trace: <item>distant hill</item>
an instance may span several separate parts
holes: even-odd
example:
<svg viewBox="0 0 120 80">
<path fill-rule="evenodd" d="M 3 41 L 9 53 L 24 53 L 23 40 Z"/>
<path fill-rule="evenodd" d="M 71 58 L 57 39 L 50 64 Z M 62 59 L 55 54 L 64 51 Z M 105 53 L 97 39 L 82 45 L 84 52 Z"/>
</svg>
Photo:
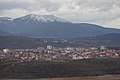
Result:
<svg viewBox="0 0 120 80">
<path fill-rule="evenodd" d="M 116 33 L 108 33 L 110 34 L 99 35 L 101 36 L 94 37 L 94 39 L 105 40 L 120 41 L 120 34 Z"/>
<path fill-rule="evenodd" d="M 0 30 L 0 36 L 13 36 L 13 34 L 11 34 L 11 33 Z"/>
<path fill-rule="evenodd" d="M 32 38 L 22 37 L 21 36 L 0 36 L 0 47 L 2 50 L 3 48 L 37 48 L 38 47 L 38 45 L 40 45 L 40 44 L 36 44 L 36 42 L 37 40 L 35 41 L 35 39 Z M 40 38 L 39 41 L 41 42 Z M 37 46 L 37 47 L 36 46 Z"/>
<path fill-rule="evenodd" d="M 82 47 L 86 48 L 91 47 L 101 47 L 99 46 L 103 45 L 107 47 L 120 47 L 120 34 L 112 33 L 108 34 L 107 34 L 95 37 L 81 38 L 75 38 L 69 39 L 71 38 L 66 39 L 56 38 L 31 38 L 19 36 L 0 36 L 0 47 L 1 49 L 6 48 L 31 48 L 46 47 L 48 45 L 52 45 L 56 47 L 69 47 L 67 46 L 74 47 Z"/>
<path fill-rule="evenodd" d="M 120 33 L 120 29 L 109 28 L 105 28 L 101 26 L 92 24 L 84 23 L 72 23 L 68 21 L 61 18 L 57 17 L 53 15 L 40 15 L 31 14 L 17 18 L 13 19 L 4 17 L 0 18 L 0 30 L 2 30 L 16 35 L 23 36 L 31 37 L 46 38 L 72 38 L 89 37 L 93 37 L 105 34 L 112 33 Z"/>
</svg>

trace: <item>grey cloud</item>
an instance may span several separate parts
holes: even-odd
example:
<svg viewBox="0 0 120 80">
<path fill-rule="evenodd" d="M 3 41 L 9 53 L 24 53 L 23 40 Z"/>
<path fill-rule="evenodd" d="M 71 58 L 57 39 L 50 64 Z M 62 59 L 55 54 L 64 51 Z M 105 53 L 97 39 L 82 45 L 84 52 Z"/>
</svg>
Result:
<svg viewBox="0 0 120 80">
<path fill-rule="evenodd" d="M 16 2 L 3 2 L 1 3 L 0 4 L 0 10 L 6 10 L 18 8 L 26 9 L 32 5 L 29 3 Z"/>
<path fill-rule="evenodd" d="M 82 7 L 90 7 L 99 8 L 99 10 L 103 11 L 110 10 L 111 9 L 113 5 L 119 6 L 120 8 L 120 0 L 79 0 L 75 2 L 78 4 L 76 5 L 80 5 Z"/>
<path fill-rule="evenodd" d="M 43 8 L 49 11 L 55 11 L 59 9 L 61 5 L 56 3 L 48 2 L 41 2 L 43 3 L 40 2 L 35 5 L 35 6 L 39 8 Z"/>
<path fill-rule="evenodd" d="M 34 3 L 28 2 L 30 1 L 26 2 L 28 1 L 24 2 L 21 2 L 17 1 L 19 2 L 14 1 L 8 2 L 1 2 L 0 5 L 0 10 L 4 10 L 17 9 L 18 8 L 19 10 L 19 8 L 27 10 L 35 9 L 38 8 L 38 9 L 41 8 L 45 9 L 49 11 L 54 11 L 59 9 L 61 5 L 57 3 L 52 2 L 49 0 L 36 0 L 36 2 Z"/>
<path fill-rule="evenodd" d="M 74 22 L 91 22 L 95 23 L 93 22 L 103 23 L 104 26 L 105 23 L 103 22 L 114 21 L 119 18 L 120 18 L 120 14 L 119 16 L 120 10 L 120 0 L 31 0 L 21 1 L 21 2 L 17 0 L 18 1 L 14 0 L 10 2 L 7 2 L 8 1 L 6 0 L 6 2 L 2 2 L 0 4 L 0 11 L 1 11 L 0 15 L 4 15 L 4 13 L 1 13 L 5 11 L 5 10 L 9 10 L 8 11 L 12 9 L 22 9 L 28 11 L 29 13 L 38 11 L 39 12 L 42 10 L 40 9 L 46 10 L 46 14 L 54 14 L 61 17 Z M 118 9 L 116 9 L 115 11 L 114 6 L 118 7 Z M 29 2 L 31 1 L 35 1 L 33 3 Z"/>
</svg>

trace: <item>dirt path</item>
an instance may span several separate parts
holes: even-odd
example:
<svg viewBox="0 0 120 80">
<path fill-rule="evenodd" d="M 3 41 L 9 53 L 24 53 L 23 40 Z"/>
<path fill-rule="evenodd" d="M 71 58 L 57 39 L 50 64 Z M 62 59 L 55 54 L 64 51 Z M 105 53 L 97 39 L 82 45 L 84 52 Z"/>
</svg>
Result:
<svg viewBox="0 0 120 80">
<path fill-rule="evenodd" d="M 120 80 L 120 75 L 104 75 L 106 76 L 101 76 L 87 77 L 77 77 L 63 78 L 48 78 L 34 79 L 26 79 L 29 80 Z M 25 79 L 0 79 L 1 80 L 27 80 Z"/>
</svg>

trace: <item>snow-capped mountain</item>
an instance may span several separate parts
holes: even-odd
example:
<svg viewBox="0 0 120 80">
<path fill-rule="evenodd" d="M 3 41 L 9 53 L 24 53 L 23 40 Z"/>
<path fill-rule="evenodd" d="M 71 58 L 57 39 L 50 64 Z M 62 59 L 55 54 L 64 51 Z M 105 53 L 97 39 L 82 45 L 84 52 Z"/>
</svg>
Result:
<svg viewBox="0 0 120 80">
<path fill-rule="evenodd" d="M 24 23 L 35 22 L 43 22 L 47 23 L 54 22 L 60 22 L 65 23 L 70 21 L 68 21 L 63 19 L 55 16 L 53 15 L 38 15 L 34 14 L 30 14 L 19 18 L 14 19 L 14 21 L 24 21 Z"/>
<path fill-rule="evenodd" d="M 14 19 L 7 17 L 0 17 L 0 20 L 4 20 L 2 21 L 7 20 L 13 21 L 12 20 Z"/>
<path fill-rule="evenodd" d="M 101 26 L 92 24 L 84 23 L 72 23 L 68 21 L 61 18 L 57 17 L 53 15 L 42 15 L 28 14 L 30 15 L 26 15 L 22 17 L 20 17 L 13 19 L 5 17 L 0 18 L 0 22 L 3 22 L 2 23 L 2 24 L 0 23 L 0 29 L 0 30 L 17 35 L 31 37 L 44 37 L 44 38 L 48 37 L 67 38 L 71 38 L 88 37 L 92 37 L 101 35 L 111 33 L 120 33 L 120 29 L 105 28 Z"/>
<path fill-rule="evenodd" d="M 0 23 L 3 23 L 4 24 L 12 21 L 14 19 L 7 17 L 0 17 Z"/>
</svg>

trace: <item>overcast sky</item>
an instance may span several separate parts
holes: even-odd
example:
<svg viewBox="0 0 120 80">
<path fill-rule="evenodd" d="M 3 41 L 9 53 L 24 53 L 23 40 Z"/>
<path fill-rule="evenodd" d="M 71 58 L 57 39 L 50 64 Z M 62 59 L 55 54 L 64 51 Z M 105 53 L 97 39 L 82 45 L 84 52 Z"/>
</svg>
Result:
<svg viewBox="0 0 120 80">
<path fill-rule="evenodd" d="M 36 14 L 43 15 L 47 14 L 47 15 L 51 14 L 65 19 L 72 22 L 77 22 L 81 23 L 84 22 L 98 24 L 106 27 L 110 27 L 119 28 L 120 30 L 120 0 L 0 0 L 0 17 L 6 16 L 9 17 L 14 18 L 22 16 L 29 14 Z"/>
</svg>

